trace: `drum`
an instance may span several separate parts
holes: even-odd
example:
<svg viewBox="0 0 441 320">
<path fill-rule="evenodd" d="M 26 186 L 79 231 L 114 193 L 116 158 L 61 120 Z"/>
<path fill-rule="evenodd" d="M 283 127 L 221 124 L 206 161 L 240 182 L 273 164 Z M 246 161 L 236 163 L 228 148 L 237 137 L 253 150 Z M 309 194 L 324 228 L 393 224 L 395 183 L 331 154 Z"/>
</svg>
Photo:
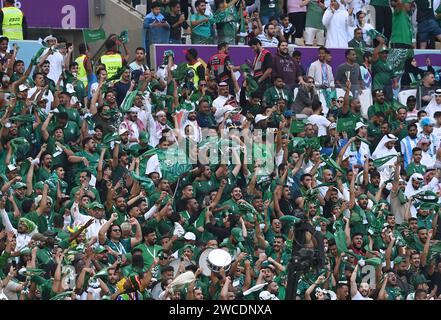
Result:
<svg viewBox="0 0 441 320">
<path fill-rule="evenodd" d="M 75 287 L 76 283 L 75 279 L 76 277 L 76 273 L 74 267 L 70 265 L 66 265 L 62 266 L 62 272 L 63 276 L 62 278 L 63 286 L 64 288 L 68 288 L 72 290 Z"/>
<path fill-rule="evenodd" d="M 181 261 L 180 259 L 176 259 L 169 263 L 169 266 L 172 266 L 174 270 L 174 277 L 176 277 L 179 269 L 179 264 L 180 266 Z M 184 260 L 184 267 L 186 267 L 190 265 L 192 265 L 192 263 L 188 261 Z"/>
<path fill-rule="evenodd" d="M 210 253 L 210 252 L 214 250 L 213 248 L 207 248 L 207 249 L 203 251 L 200 255 L 198 262 L 199 262 L 199 266 L 202 270 L 202 274 L 206 276 L 210 276 L 211 274 L 211 270 L 208 265 L 208 257 Z"/>
<path fill-rule="evenodd" d="M 162 287 L 162 283 L 160 280 L 153 288 L 151 291 L 152 298 L 155 300 L 159 300 L 159 298 L 160 294 L 165 290 Z"/>
<path fill-rule="evenodd" d="M 231 256 L 227 251 L 220 249 L 214 249 L 209 253 L 208 257 L 208 261 L 207 261 L 209 269 L 214 272 L 219 272 L 221 268 L 224 268 L 226 272 L 230 269 L 232 261 L 232 257 Z"/>
</svg>

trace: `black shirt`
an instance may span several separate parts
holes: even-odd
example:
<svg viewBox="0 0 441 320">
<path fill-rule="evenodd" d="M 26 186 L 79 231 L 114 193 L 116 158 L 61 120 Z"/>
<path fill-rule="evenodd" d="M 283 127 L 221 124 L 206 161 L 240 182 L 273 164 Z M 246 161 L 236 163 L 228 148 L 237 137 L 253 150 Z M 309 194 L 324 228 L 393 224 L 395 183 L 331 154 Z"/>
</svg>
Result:
<svg viewBox="0 0 441 320">
<path fill-rule="evenodd" d="M 173 28 L 172 26 L 178 22 L 180 17 L 179 15 L 175 16 L 173 16 L 168 13 L 167 13 L 164 15 L 166 20 L 170 25 L 170 38 L 177 40 L 181 40 L 181 27 L 182 27 L 187 30 L 188 26 L 187 22 L 184 21 L 180 26 L 176 27 Z"/>
<path fill-rule="evenodd" d="M 114 89 L 116 92 L 116 98 L 118 106 L 121 106 L 122 102 L 123 102 L 126 95 L 130 87 L 131 83 L 129 81 L 127 84 L 120 81 L 115 84 Z"/>
<path fill-rule="evenodd" d="M 420 23 L 426 20 L 435 19 L 433 8 L 433 0 L 416 0 L 415 2 L 417 6 L 417 22 Z"/>
</svg>

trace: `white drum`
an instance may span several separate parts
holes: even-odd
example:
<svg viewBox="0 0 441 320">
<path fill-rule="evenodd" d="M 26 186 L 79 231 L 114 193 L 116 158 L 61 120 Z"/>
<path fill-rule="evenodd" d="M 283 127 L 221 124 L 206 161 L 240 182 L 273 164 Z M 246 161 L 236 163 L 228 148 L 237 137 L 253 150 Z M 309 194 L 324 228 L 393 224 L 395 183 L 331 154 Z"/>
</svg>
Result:
<svg viewBox="0 0 441 320">
<path fill-rule="evenodd" d="M 210 276 L 211 274 L 211 270 L 208 265 L 208 257 L 210 253 L 210 252 L 214 250 L 213 248 L 207 248 L 207 249 L 203 251 L 200 255 L 198 262 L 199 266 L 202 270 L 202 274 L 206 276 Z"/>
<path fill-rule="evenodd" d="M 224 250 L 220 249 L 214 249 L 209 253 L 207 261 L 208 266 L 211 271 L 215 272 L 219 272 L 221 268 L 224 268 L 226 272 L 227 271 L 231 268 L 232 258 L 230 254 Z"/>
<path fill-rule="evenodd" d="M 169 266 L 172 266 L 174 270 L 174 277 L 176 277 L 178 272 L 181 261 L 180 259 L 176 259 L 169 263 Z M 185 268 L 192 264 L 191 262 L 184 260 L 183 263 Z"/>
</svg>

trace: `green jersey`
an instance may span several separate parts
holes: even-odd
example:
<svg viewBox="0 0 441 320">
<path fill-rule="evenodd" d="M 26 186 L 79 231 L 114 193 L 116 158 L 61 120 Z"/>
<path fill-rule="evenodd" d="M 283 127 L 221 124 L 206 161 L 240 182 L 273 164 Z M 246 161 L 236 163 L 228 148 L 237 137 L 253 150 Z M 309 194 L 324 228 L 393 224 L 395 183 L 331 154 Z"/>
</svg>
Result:
<svg viewBox="0 0 441 320">
<path fill-rule="evenodd" d="M 412 45 L 412 33 L 413 27 L 411 23 L 411 17 L 408 12 L 403 9 L 399 11 L 395 10 L 393 14 L 392 21 L 392 32 L 391 36 L 390 43 Z"/>
<path fill-rule="evenodd" d="M 316 1 L 310 1 L 307 7 L 307 9 L 305 27 L 313 28 L 321 30 L 324 30 L 324 27 L 322 21 L 324 10 L 318 5 Z"/>
<path fill-rule="evenodd" d="M 393 70 L 392 65 L 387 62 L 388 61 L 383 61 L 379 59 L 372 64 L 373 84 L 373 90 L 381 89 L 385 89 L 383 88 L 391 86 L 392 80 L 394 78 L 394 74 Z"/>
</svg>

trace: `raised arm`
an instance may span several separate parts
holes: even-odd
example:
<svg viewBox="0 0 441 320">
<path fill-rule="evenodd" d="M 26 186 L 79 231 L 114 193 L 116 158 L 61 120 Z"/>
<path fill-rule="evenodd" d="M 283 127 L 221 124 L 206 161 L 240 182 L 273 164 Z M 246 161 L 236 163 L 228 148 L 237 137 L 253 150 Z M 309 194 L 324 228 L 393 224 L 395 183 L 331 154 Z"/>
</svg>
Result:
<svg viewBox="0 0 441 320">
<path fill-rule="evenodd" d="M 109 220 L 103 225 L 99 231 L 98 236 L 99 243 L 102 245 L 104 245 L 106 241 L 106 234 L 111 225 L 118 219 L 118 215 L 116 213 L 112 213 L 112 214 Z"/>
</svg>

